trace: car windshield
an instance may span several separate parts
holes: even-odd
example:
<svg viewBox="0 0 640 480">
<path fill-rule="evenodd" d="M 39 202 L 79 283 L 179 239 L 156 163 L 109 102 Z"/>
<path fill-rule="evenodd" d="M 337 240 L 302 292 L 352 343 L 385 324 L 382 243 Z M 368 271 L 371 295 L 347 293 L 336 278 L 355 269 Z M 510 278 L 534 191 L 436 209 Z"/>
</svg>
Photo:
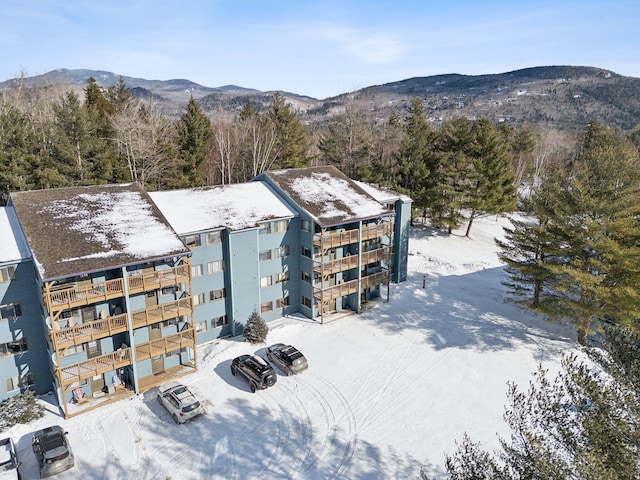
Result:
<svg viewBox="0 0 640 480">
<path fill-rule="evenodd" d="M 66 458 L 69 454 L 63 435 L 59 434 L 54 434 L 41 438 L 40 442 L 41 448 L 46 459 L 47 463 L 60 460 Z"/>
</svg>

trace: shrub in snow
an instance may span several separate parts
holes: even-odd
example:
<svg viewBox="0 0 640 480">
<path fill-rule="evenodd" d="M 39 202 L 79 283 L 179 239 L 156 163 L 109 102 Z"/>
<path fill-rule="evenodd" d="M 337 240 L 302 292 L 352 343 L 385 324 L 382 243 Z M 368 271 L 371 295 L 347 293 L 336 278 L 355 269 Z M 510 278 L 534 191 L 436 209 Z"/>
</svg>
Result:
<svg viewBox="0 0 640 480">
<path fill-rule="evenodd" d="M 245 340 L 251 343 L 255 344 L 260 343 L 264 343 L 266 339 L 268 332 L 268 327 L 266 323 L 258 313 L 255 310 L 251 315 L 244 329 L 243 333 Z"/>
<path fill-rule="evenodd" d="M 0 404 L 0 431 L 4 430 L 16 424 L 23 424 L 35 419 L 41 418 L 44 414 L 44 407 L 36 401 L 35 395 L 32 391 L 28 390 L 21 394 L 10 398 Z"/>
</svg>

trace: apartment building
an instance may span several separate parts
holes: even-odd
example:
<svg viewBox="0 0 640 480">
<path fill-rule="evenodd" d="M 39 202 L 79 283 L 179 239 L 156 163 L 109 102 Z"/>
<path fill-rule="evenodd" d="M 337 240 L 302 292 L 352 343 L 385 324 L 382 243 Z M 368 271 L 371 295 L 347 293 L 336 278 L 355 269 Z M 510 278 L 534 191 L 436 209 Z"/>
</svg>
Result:
<svg viewBox="0 0 640 480">
<path fill-rule="evenodd" d="M 239 335 L 254 310 L 268 322 L 289 314 L 300 314 L 324 323 L 347 313 L 360 312 L 376 301 L 389 299 L 389 283 L 405 281 L 411 199 L 398 194 L 351 180 L 332 166 L 266 172 L 248 183 L 148 193 L 136 184 L 94 186 L 11 193 L 8 205 L 0 210 L 0 313 L 0 339 L 6 350 L 0 358 L 1 399 L 30 388 L 39 394 L 53 392 L 67 417 L 131 394 L 143 392 L 169 379 L 197 370 L 197 346 L 221 338 Z"/>
</svg>

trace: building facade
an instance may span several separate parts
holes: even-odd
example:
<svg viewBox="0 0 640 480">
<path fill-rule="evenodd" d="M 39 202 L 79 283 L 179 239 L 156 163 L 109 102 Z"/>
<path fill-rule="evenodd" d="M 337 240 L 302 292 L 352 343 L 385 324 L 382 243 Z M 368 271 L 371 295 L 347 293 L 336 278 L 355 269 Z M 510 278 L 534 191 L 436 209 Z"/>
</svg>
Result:
<svg viewBox="0 0 640 480">
<path fill-rule="evenodd" d="M 4 380 L 3 399 L 30 387 L 38 394 L 54 391 L 66 417 L 131 394 L 143 392 L 172 377 L 181 376 L 197 369 L 197 346 L 221 338 L 239 335 L 254 310 L 268 322 L 289 314 L 300 314 L 323 323 L 343 313 L 363 311 L 372 301 L 389 298 L 389 283 L 405 281 L 411 201 L 406 197 L 352 181 L 332 166 L 267 172 L 244 184 L 147 193 L 138 184 L 112 185 L 12 193 L 0 221 L 13 227 L 0 230 L 11 241 L 12 249 L 0 250 L 0 303 L 2 310 L 0 337 L 11 351 L 0 359 L 0 375 Z"/>
</svg>

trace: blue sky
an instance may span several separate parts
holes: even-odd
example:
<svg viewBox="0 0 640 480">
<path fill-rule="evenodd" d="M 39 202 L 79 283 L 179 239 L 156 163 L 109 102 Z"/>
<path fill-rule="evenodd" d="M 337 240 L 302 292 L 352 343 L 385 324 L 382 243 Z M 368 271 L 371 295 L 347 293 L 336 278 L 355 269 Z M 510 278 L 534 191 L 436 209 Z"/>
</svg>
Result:
<svg viewBox="0 0 640 480">
<path fill-rule="evenodd" d="M 553 65 L 576 65 L 601 67 L 623 75 L 640 77 L 640 0 L 591 1 L 423 0 L 378 1 L 374 0 L 173 0 L 86 1 L 70 0 L 0 0 L 0 82 L 24 74 L 32 77 L 58 68 L 106 70 L 119 75 L 162 80 L 184 78 L 212 88 L 230 84 L 262 90 L 284 90 L 321 99 L 364 87 L 416 77 L 450 73 L 474 75 L 506 72 L 526 67 Z"/>
</svg>

